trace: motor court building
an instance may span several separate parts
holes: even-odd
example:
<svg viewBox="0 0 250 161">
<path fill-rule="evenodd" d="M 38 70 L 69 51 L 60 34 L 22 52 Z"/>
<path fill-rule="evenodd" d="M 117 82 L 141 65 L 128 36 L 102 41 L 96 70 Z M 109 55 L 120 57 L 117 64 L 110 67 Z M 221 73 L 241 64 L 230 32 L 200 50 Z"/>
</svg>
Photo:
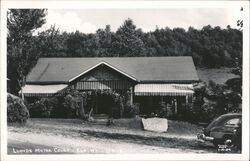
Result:
<svg viewBox="0 0 250 161">
<path fill-rule="evenodd" d="M 130 94 L 130 103 L 140 103 L 140 111 L 143 113 L 147 113 L 152 112 L 159 102 L 164 102 L 174 107 L 176 113 L 186 104 L 192 102 L 192 97 L 194 93 L 193 85 L 199 81 L 192 57 L 186 56 L 181 56 L 177 57 L 116 57 L 82 58 L 40 58 L 35 66 L 28 75 L 26 80 L 26 84 L 23 88 L 23 93 L 25 98 L 36 97 L 49 97 L 57 95 L 68 87 L 80 91 L 106 90 L 123 91 L 128 91 Z M 105 109 L 108 104 L 104 105 L 107 99 L 103 98 L 98 98 L 99 102 L 94 109 L 95 113 L 105 113 Z"/>
</svg>

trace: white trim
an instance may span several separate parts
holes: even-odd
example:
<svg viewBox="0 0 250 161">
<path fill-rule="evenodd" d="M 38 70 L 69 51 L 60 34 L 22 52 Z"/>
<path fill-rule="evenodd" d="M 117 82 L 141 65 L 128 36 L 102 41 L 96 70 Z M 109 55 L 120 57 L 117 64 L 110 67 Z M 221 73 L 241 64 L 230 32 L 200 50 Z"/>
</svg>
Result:
<svg viewBox="0 0 250 161">
<path fill-rule="evenodd" d="M 69 86 L 66 84 L 62 84 L 46 85 L 27 85 L 26 83 L 26 85 L 22 87 L 24 96 L 26 94 L 54 94 L 59 92 Z M 20 95 L 21 91 L 20 89 L 19 93 Z"/>
<path fill-rule="evenodd" d="M 137 80 L 137 79 L 129 75 L 113 66 L 103 61 L 94 66 L 88 69 L 76 76 L 69 80 L 69 82 L 71 82 L 77 78 L 83 75 L 84 74 L 86 74 L 88 72 L 101 65 L 104 64 L 120 73 L 126 76 L 135 81 Z"/>
<path fill-rule="evenodd" d="M 156 84 L 140 84 L 140 83 L 135 85 L 134 90 L 135 95 L 140 96 L 182 96 L 193 95 L 194 91 L 194 89 L 192 84 L 170 84 L 166 83 Z"/>
</svg>

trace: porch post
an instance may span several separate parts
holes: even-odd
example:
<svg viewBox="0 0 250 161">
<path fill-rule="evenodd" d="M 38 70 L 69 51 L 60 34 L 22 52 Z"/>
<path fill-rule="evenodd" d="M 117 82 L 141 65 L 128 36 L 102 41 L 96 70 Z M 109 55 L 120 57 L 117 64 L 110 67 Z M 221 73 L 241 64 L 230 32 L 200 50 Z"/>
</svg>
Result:
<svg viewBox="0 0 250 161">
<path fill-rule="evenodd" d="M 132 106 L 133 102 L 133 87 L 131 87 L 130 90 L 130 103 Z"/>
<path fill-rule="evenodd" d="M 186 97 L 186 106 L 188 103 L 188 95 L 186 95 L 185 99 Z"/>
<path fill-rule="evenodd" d="M 24 99 L 23 86 L 22 88 L 21 86 L 21 97 L 23 101 Z"/>
<path fill-rule="evenodd" d="M 173 101 L 173 103 L 175 114 L 175 116 L 178 112 L 177 109 L 178 111 L 177 106 L 177 98 L 175 97 Z"/>
</svg>

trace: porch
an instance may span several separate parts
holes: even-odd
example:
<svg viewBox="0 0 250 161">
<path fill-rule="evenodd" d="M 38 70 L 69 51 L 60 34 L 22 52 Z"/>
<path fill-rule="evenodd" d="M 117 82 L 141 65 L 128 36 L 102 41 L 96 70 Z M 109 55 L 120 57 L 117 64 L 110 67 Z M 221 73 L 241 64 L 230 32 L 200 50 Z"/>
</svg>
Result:
<svg viewBox="0 0 250 161">
<path fill-rule="evenodd" d="M 192 103 L 192 99 L 194 91 L 193 86 L 192 84 L 151 84 L 147 83 L 149 84 L 138 84 L 135 86 L 134 95 L 134 102 L 139 103 L 140 105 L 140 113 L 148 115 L 153 114 L 158 114 L 162 112 L 162 110 L 168 110 L 167 113 L 172 113 L 167 115 L 170 117 L 173 117 L 184 112 L 187 105 L 187 104 Z"/>
<path fill-rule="evenodd" d="M 125 88 L 121 88 L 122 81 L 110 81 L 106 82 L 102 81 L 98 82 L 97 81 L 87 82 L 83 82 L 81 86 L 75 86 L 81 88 L 73 89 L 81 93 L 88 93 L 88 98 L 84 101 L 81 97 L 77 99 L 78 105 L 83 111 L 87 112 L 91 111 L 95 116 L 102 115 L 114 116 L 117 118 L 123 117 L 124 109 L 128 104 L 138 106 L 139 110 L 139 115 L 143 115 L 148 116 L 153 115 L 157 115 L 167 109 L 168 117 L 174 117 L 181 114 L 185 111 L 186 105 L 192 102 L 193 90 L 192 85 L 188 84 L 137 84 L 129 89 L 127 89 L 128 86 L 124 86 Z M 36 97 L 37 98 L 47 98 L 56 97 L 63 101 L 63 97 L 64 93 L 67 88 L 72 88 L 72 86 L 68 87 L 67 85 L 30 85 L 23 89 L 26 99 L 31 100 Z M 119 95 L 120 102 L 115 102 L 114 95 Z M 106 84 L 110 84 L 110 86 L 104 85 L 103 86 L 103 82 Z M 45 90 L 49 93 L 45 93 L 44 89 L 51 89 L 49 90 Z M 58 109 L 58 113 L 62 112 Z M 111 87 L 115 89 L 109 88 Z M 121 103 L 123 104 L 121 107 Z"/>
</svg>

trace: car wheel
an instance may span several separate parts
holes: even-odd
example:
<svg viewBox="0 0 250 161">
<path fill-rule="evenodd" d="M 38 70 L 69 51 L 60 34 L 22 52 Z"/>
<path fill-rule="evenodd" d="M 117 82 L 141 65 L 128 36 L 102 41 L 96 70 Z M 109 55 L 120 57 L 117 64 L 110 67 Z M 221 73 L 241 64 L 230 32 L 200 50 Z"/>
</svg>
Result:
<svg viewBox="0 0 250 161">
<path fill-rule="evenodd" d="M 229 136 L 225 136 L 224 139 L 223 144 L 231 148 L 234 147 L 235 147 L 235 143 L 233 139 L 231 139 L 233 138 Z"/>
</svg>

